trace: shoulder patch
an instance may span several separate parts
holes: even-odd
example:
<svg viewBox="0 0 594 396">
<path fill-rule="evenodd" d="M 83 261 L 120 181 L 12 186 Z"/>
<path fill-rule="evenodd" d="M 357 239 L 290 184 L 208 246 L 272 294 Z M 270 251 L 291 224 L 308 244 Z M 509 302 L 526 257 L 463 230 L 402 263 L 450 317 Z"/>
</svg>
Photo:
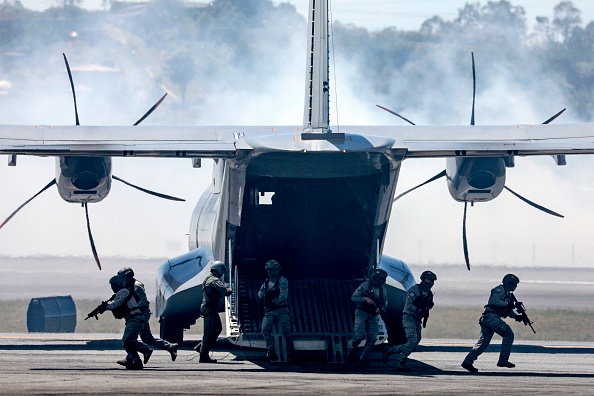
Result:
<svg viewBox="0 0 594 396">
<path fill-rule="evenodd" d="M 504 292 L 503 287 L 500 285 L 493 289 L 493 292 L 496 293 L 500 293 Z"/>
<path fill-rule="evenodd" d="M 225 287 L 224 283 L 220 280 L 218 280 L 214 282 L 217 286 L 224 287 Z"/>
<path fill-rule="evenodd" d="M 415 297 L 415 293 L 413 292 L 409 292 L 408 296 L 409 294 L 409 297 Z"/>
</svg>

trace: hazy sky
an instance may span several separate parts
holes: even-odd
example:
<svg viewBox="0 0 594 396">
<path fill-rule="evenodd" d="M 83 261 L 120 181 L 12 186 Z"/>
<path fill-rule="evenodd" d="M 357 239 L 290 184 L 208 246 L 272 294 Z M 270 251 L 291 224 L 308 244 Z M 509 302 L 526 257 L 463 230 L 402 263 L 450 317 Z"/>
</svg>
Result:
<svg viewBox="0 0 594 396">
<path fill-rule="evenodd" d="M 447 0 L 332 0 L 332 12 L 335 19 L 345 23 L 351 23 L 371 29 L 380 29 L 385 27 L 394 26 L 402 30 L 418 30 L 422 23 L 433 16 L 438 15 L 445 19 L 454 19 L 458 14 L 458 9 L 462 8 L 468 2 L 486 4 L 487 1 Z M 521 6 L 526 10 L 528 22 L 533 23 L 536 16 L 553 17 L 553 8 L 562 0 L 511 0 L 511 4 Z M 582 11 L 583 20 L 594 20 L 594 0 L 573 0 L 574 6 Z M 277 3 L 288 2 L 294 5 L 300 13 L 305 15 L 309 2 L 308 0 L 273 0 Z"/>
<path fill-rule="evenodd" d="M 425 20 L 435 15 L 439 15 L 446 19 L 451 19 L 457 17 L 457 10 L 462 7 L 468 2 L 477 2 L 464 0 L 331 0 L 332 11 L 335 19 L 345 23 L 352 23 L 370 29 L 380 29 L 385 27 L 394 26 L 400 29 L 410 29 L 417 30 Z M 511 0 L 512 4 L 524 7 L 527 13 L 527 19 L 531 24 L 536 16 L 544 16 L 552 18 L 554 7 L 563 0 Z M 581 10 L 584 20 L 594 20 L 594 0 L 572 0 L 573 4 Z M 61 4 L 63 0 L 20 0 L 27 8 L 44 9 L 57 4 Z M 305 15 L 309 4 L 309 0 L 273 0 L 274 3 L 292 3 L 299 12 Z M 91 9 L 101 9 L 103 0 L 82 0 L 81 6 Z M 199 3 L 206 3 L 207 1 L 194 0 Z M 482 5 L 487 1 L 480 1 Z"/>
<path fill-rule="evenodd" d="M 545 215 L 523 203 L 506 192 L 492 202 L 469 208 L 468 221 L 470 256 L 473 263 L 507 263 L 513 265 L 591 265 L 594 261 L 594 250 L 591 246 L 594 227 L 594 175 L 588 176 L 594 164 L 594 157 L 568 157 L 567 167 L 555 167 L 550 157 L 517 159 L 516 168 L 508 170 L 507 185 L 524 196 L 565 215 L 565 220 Z M 114 181 L 110 195 L 100 204 L 90 205 L 91 222 L 99 255 L 174 257 L 187 251 L 187 232 L 192 211 L 200 195 L 209 183 L 212 163 L 205 161 L 202 169 L 192 169 L 189 160 L 147 159 L 129 159 L 115 158 L 113 174 L 143 187 L 186 198 L 186 203 L 167 202 L 143 194 Z M 444 182 L 436 182 L 403 199 L 394 207 L 384 252 L 410 263 L 463 262 L 461 235 L 463 205 L 452 200 Z M 53 187 L 27 206 L 0 233 L 0 255 L 89 255 L 84 209 L 61 200 Z M 445 19 L 452 19 L 466 2 L 461 0 L 412 0 L 408 1 L 380 0 L 333 0 L 333 14 L 336 19 L 374 29 L 395 24 L 400 29 L 418 29 L 422 21 L 438 13 Z M 0 161 L 0 221 L 54 177 L 54 159 L 21 156 L 15 169 Z M 235 112 L 239 108 L 246 110 L 229 124 L 300 124 L 302 119 L 303 61 L 287 61 L 287 80 L 274 82 L 280 86 L 291 83 L 297 88 L 288 95 L 293 101 L 282 109 L 260 116 L 261 109 L 276 105 L 274 96 L 263 94 L 258 99 L 234 97 L 242 105 L 229 107 Z M 338 73 L 339 98 L 344 124 L 395 123 L 370 103 L 363 104 L 344 73 Z M 397 191 L 403 191 L 438 173 L 444 168 L 445 160 L 408 160 L 403 163 Z M 552 17 L 552 9 L 560 1 L 542 0 L 524 0 L 511 3 L 524 6 L 531 20 L 535 15 Z M 24 108 L 10 120 L 0 119 L 0 123 L 57 123 L 50 117 L 40 117 L 38 108 Z M 594 19 L 594 0 L 575 0 L 573 4 L 582 10 L 585 23 Z M 534 123 L 532 109 L 520 117 L 512 117 L 507 123 Z M 509 91 L 501 95 L 481 98 L 484 104 L 488 99 L 498 102 L 510 100 Z M 22 1 L 27 6 L 33 3 L 42 9 L 59 1 Z M 308 0 L 290 0 L 300 10 L 307 8 Z M 70 122 L 72 110 L 69 106 L 62 111 L 66 123 Z M 514 97 L 513 106 L 531 99 Z M 41 89 L 30 99 L 37 100 L 45 94 Z M 209 124 L 208 115 L 201 115 L 201 124 Z M 80 265 L 95 265 L 90 257 Z M 545 120 L 551 115 L 538 112 L 538 116 Z M 133 122 L 143 113 L 129 115 Z M 71 106 L 70 98 L 66 96 L 63 105 Z M 560 122 L 575 121 L 565 116 Z M 87 0 L 82 5 L 90 5 L 93 1 Z M 26 118 L 31 112 L 38 116 Z"/>
</svg>

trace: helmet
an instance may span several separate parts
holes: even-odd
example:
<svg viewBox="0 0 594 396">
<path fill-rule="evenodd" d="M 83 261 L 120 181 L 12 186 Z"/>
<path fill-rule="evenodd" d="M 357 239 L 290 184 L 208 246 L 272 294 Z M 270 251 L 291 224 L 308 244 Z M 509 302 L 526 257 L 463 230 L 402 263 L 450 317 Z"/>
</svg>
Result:
<svg viewBox="0 0 594 396">
<path fill-rule="evenodd" d="M 435 281 L 437 280 L 437 276 L 431 271 L 427 270 L 422 273 L 420 277 L 421 281 L 424 281 L 425 279 L 429 279 L 433 281 Z"/>
<path fill-rule="evenodd" d="M 269 260 L 265 265 L 265 269 L 267 270 L 272 269 L 276 269 L 280 270 L 281 268 L 281 266 L 279 262 L 275 260 Z"/>
<path fill-rule="evenodd" d="M 124 278 L 125 282 L 127 282 L 133 278 L 134 276 L 134 271 L 129 267 L 124 267 L 120 269 L 117 274 L 122 277 Z"/>
<path fill-rule="evenodd" d="M 109 282 L 114 293 L 117 293 L 121 288 L 125 287 L 126 281 L 124 277 L 120 275 L 116 275 L 112 277 L 111 277 L 109 281 Z"/>
<path fill-rule="evenodd" d="M 225 264 L 221 261 L 216 261 L 211 265 L 210 272 L 220 277 L 221 276 L 225 273 L 226 269 L 226 268 Z"/>
<path fill-rule="evenodd" d="M 518 277 L 512 274 L 509 274 L 505 275 L 502 281 L 503 284 L 509 283 L 513 283 L 517 285 L 520 281 Z"/>
<path fill-rule="evenodd" d="M 385 282 L 388 275 L 386 271 L 382 269 L 375 269 L 372 273 L 370 279 L 379 283 L 383 283 Z"/>
</svg>

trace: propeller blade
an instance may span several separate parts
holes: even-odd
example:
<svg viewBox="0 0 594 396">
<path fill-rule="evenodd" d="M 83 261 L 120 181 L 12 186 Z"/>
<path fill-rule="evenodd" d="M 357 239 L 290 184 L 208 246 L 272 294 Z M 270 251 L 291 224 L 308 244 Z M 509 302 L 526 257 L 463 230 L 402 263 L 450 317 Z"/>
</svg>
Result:
<svg viewBox="0 0 594 396">
<path fill-rule="evenodd" d="M 97 251 L 95 246 L 93 237 L 92 236 L 89 217 L 88 210 L 88 204 L 85 202 L 83 205 L 85 209 L 86 218 L 88 234 L 91 247 L 94 258 L 98 266 L 99 270 L 102 270 Z"/>
<path fill-rule="evenodd" d="M 56 183 L 56 179 L 54 179 L 49 183 L 33 196 L 26 201 L 21 205 L 7 218 L 6 218 L 2 224 L 0 224 L 0 229 L 15 215 L 26 205 L 39 195 Z"/>
<path fill-rule="evenodd" d="M 554 120 L 563 113 L 566 109 L 567 108 L 564 108 L 556 114 L 544 122 L 542 123 L 544 124 L 548 124 Z"/>
<path fill-rule="evenodd" d="M 523 201 L 528 204 L 548 214 L 559 217 L 564 218 L 564 216 L 544 207 L 533 202 L 523 197 L 506 186 L 504 186 L 504 188 Z"/>
<path fill-rule="evenodd" d="M 65 54 L 63 52 L 63 56 L 66 66 L 70 82 L 73 96 L 75 112 L 76 125 L 80 125 L 77 107 L 76 95 L 74 86 L 73 79 L 69 65 Z"/>
<path fill-rule="evenodd" d="M 129 186 L 134 188 L 151 195 L 170 200 L 177 201 L 185 201 L 185 199 L 175 197 L 156 192 L 149 190 L 143 188 L 130 183 L 112 174 L 112 178 L 121 182 Z"/>
<path fill-rule="evenodd" d="M 406 118 L 391 110 L 382 106 L 376 104 L 376 106 L 398 117 L 412 125 L 414 125 L 416 124 Z"/>
<path fill-rule="evenodd" d="M 468 247 L 466 229 L 467 207 L 467 201 L 465 201 L 464 204 L 463 226 L 463 248 L 466 265 L 469 271 L 470 271 L 470 265 L 469 260 Z"/>
<path fill-rule="evenodd" d="M 416 189 L 425 185 L 442 177 L 446 176 L 446 170 L 443 170 L 443 171 L 424 182 L 402 193 L 395 198 L 394 198 L 393 202 L 394 202 L 403 196 Z"/>
<path fill-rule="evenodd" d="M 475 65 L 474 56 L 473 52 L 471 52 L 472 60 L 472 64 L 473 84 L 473 97 L 472 106 L 471 121 L 471 125 L 475 125 L 475 104 L 476 84 L 476 80 Z"/>
<path fill-rule="evenodd" d="M 139 124 L 145 119 L 160 105 L 167 95 L 167 93 L 165 93 L 160 99 L 160 100 L 155 103 L 137 122 L 133 124 L 133 126 L 137 126 Z"/>
</svg>

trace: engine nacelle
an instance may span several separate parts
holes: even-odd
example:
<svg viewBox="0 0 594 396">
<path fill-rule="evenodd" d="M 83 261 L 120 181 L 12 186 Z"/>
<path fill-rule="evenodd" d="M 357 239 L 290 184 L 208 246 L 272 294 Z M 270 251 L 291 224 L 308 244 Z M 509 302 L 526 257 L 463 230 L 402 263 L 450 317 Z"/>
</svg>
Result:
<svg viewBox="0 0 594 396">
<path fill-rule="evenodd" d="M 456 201 L 463 202 L 484 202 L 489 201 L 497 197 L 502 191 L 505 185 L 506 167 L 503 158 L 484 157 L 464 158 L 457 157 L 455 158 L 448 158 L 446 164 L 447 182 L 449 191 L 451 195 Z"/>
<path fill-rule="evenodd" d="M 56 183 L 60 195 L 66 202 L 81 203 L 90 203 L 99 202 L 107 196 L 111 187 L 111 157 L 105 157 L 65 156 L 56 158 Z"/>
</svg>

